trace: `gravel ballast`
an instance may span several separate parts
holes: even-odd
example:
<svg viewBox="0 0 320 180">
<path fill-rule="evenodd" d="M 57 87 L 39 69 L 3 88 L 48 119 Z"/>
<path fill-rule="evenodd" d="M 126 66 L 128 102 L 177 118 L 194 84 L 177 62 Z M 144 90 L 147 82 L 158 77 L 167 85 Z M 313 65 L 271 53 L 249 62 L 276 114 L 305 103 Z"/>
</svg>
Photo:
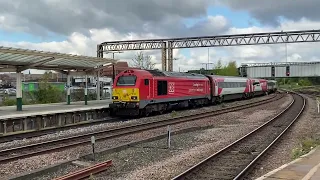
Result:
<svg viewBox="0 0 320 180">
<path fill-rule="evenodd" d="M 205 130 L 177 135 L 173 136 L 172 141 L 172 149 L 169 150 L 165 148 L 166 143 L 164 139 L 157 141 L 148 143 L 116 153 L 106 154 L 104 158 L 99 159 L 100 161 L 112 159 L 115 165 L 103 175 L 108 176 L 102 179 L 113 179 L 117 178 L 122 179 L 167 179 L 176 175 L 190 167 L 204 158 L 215 152 L 256 128 L 279 112 L 290 103 L 291 97 L 289 96 L 278 101 L 252 108 L 235 112 L 224 114 L 209 118 L 175 125 L 171 127 L 173 131 L 194 127 L 205 127 L 209 126 L 214 128 Z M 98 143 L 99 148 L 111 147 L 135 140 L 159 135 L 165 133 L 167 128 L 165 127 L 119 138 Z M 77 153 L 85 151 L 90 152 L 91 148 L 89 147 L 81 147 L 65 150 L 72 153 L 72 158 Z M 63 150 L 60 156 L 65 156 Z M 48 177 L 55 177 L 55 175 L 49 176 Z"/>
<path fill-rule="evenodd" d="M 145 122 L 156 121 L 160 119 L 173 118 L 171 113 L 161 115 L 142 118 L 125 121 L 105 123 L 86 127 L 76 128 L 68 130 L 61 131 L 37 137 L 19 140 L 9 141 L 11 142 L 0 143 L 0 150 L 9 148 L 13 148 L 13 147 L 26 145 L 51 140 L 72 136 L 77 135 L 104 130 L 114 127 L 119 127 L 125 125 L 131 125 Z M 205 112 L 214 110 L 218 110 L 223 108 L 228 107 L 245 104 L 252 102 L 256 102 L 264 100 L 269 98 L 274 95 L 264 96 L 248 100 L 238 101 L 226 103 L 222 105 L 218 105 L 189 110 L 177 111 L 176 113 L 176 117 L 180 116 L 178 115 L 185 116 L 190 115 L 196 112 Z"/>
<path fill-rule="evenodd" d="M 307 102 L 305 111 L 302 115 L 293 126 L 287 132 L 280 140 L 274 148 L 272 148 L 270 152 L 262 159 L 262 164 L 256 167 L 254 172 L 251 174 L 250 178 L 254 179 L 259 177 L 283 165 L 292 161 L 292 150 L 299 147 L 301 142 L 307 138 L 316 137 L 320 137 L 319 133 L 320 131 L 319 115 L 317 112 L 316 102 L 314 98 L 307 97 Z"/>
</svg>

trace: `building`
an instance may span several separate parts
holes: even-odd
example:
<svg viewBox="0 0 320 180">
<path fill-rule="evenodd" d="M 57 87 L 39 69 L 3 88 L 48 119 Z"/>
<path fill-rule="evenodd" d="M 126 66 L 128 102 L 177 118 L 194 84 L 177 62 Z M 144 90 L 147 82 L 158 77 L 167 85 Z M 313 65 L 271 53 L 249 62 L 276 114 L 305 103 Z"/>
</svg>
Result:
<svg viewBox="0 0 320 180">
<path fill-rule="evenodd" d="M 121 72 L 128 69 L 140 69 L 142 68 L 137 68 L 129 67 L 129 66 L 127 62 L 120 61 L 115 64 L 115 76 Z M 107 66 L 103 69 L 102 76 L 112 77 L 113 75 L 113 71 L 112 64 L 111 66 Z"/>
</svg>

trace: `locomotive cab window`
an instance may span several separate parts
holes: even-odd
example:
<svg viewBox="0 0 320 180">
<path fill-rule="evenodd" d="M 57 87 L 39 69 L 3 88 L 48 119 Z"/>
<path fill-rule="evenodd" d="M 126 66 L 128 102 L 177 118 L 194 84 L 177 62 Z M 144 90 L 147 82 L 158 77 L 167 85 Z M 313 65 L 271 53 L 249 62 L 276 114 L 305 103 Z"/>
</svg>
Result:
<svg viewBox="0 0 320 180">
<path fill-rule="evenodd" d="M 133 86 L 137 83 L 136 82 L 137 77 L 135 76 L 120 76 L 117 81 L 117 84 L 115 85 L 120 86 Z"/>
<path fill-rule="evenodd" d="M 157 81 L 157 90 L 158 90 L 157 94 L 160 95 L 167 95 L 167 81 Z"/>
<path fill-rule="evenodd" d="M 144 79 L 144 83 L 145 85 L 149 85 L 149 79 Z"/>
</svg>

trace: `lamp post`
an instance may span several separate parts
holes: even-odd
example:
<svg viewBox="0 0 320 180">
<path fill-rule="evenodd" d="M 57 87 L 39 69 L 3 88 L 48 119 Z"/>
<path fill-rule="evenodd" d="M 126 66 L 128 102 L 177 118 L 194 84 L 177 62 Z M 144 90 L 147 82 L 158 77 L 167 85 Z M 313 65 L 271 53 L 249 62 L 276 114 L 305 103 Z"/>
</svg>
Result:
<svg viewBox="0 0 320 180">
<path fill-rule="evenodd" d="M 115 67 L 113 63 L 112 65 L 112 82 L 114 82 L 115 78 Z M 114 56 L 115 58 L 114 54 L 117 53 L 124 53 L 120 51 L 112 52 L 106 51 L 106 54 L 111 53 L 112 53 L 112 57 L 113 61 L 115 59 Z"/>
</svg>

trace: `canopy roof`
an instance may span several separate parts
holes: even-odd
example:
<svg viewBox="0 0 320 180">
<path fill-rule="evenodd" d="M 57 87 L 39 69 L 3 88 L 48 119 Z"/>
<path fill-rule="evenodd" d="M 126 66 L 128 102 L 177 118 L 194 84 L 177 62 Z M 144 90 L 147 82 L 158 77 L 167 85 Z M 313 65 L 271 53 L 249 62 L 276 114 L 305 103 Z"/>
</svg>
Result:
<svg viewBox="0 0 320 180">
<path fill-rule="evenodd" d="M 112 59 L 93 57 L 68 54 L 41 51 L 24 49 L 7 47 L 0 46 L 0 68 L 7 68 L 12 67 L 17 68 L 21 71 L 28 69 L 37 69 L 60 70 L 87 70 L 96 68 L 100 67 L 105 64 L 111 63 L 115 63 L 117 60 Z"/>
</svg>

